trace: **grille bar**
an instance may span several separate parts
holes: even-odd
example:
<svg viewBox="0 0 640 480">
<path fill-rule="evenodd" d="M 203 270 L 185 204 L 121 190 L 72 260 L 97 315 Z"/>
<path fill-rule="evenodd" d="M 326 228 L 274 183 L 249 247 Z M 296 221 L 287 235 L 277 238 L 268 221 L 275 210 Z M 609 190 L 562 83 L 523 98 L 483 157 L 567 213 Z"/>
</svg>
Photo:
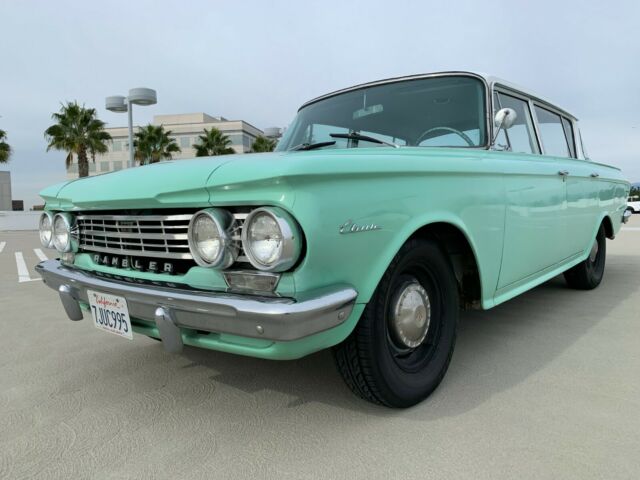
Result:
<svg viewBox="0 0 640 480">
<path fill-rule="evenodd" d="M 188 240 L 188 234 L 186 233 L 173 234 L 151 233 L 147 233 L 143 231 L 139 233 L 127 233 L 114 231 L 94 230 L 83 230 L 83 235 L 105 236 L 112 238 L 124 238 L 139 239 L 160 240 L 164 239 L 171 240 Z"/>
<path fill-rule="evenodd" d="M 178 214 L 176 215 L 81 215 L 76 218 L 79 220 L 100 220 L 123 221 L 147 221 L 154 222 L 177 221 L 184 221 L 187 225 L 193 215 L 191 214 Z"/>
</svg>

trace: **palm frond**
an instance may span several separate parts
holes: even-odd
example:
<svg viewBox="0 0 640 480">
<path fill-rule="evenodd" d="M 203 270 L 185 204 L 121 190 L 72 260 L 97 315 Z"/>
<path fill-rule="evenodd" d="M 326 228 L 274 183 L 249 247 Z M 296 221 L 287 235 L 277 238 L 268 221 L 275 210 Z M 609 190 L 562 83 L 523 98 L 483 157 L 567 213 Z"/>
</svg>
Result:
<svg viewBox="0 0 640 480">
<path fill-rule="evenodd" d="M 87 161 L 87 152 L 95 163 L 95 155 L 108 152 L 108 142 L 112 140 L 110 134 L 104 130 L 105 123 L 97 118 L 97 113 L 95 109 L 86 107 L 74 101 L 61 104 L 60 111 L 52 114 L 52 119 L 56 122 L 45 130 L 44 135 L 48 143 L 47 150 L 59 150 L 68 152 L 65 161 L 68 168 L 73 161 L 73 154 L 78 156 L 79 167 Z M 81 173 L 84 168 L 80 168 Z"/>
</svg>

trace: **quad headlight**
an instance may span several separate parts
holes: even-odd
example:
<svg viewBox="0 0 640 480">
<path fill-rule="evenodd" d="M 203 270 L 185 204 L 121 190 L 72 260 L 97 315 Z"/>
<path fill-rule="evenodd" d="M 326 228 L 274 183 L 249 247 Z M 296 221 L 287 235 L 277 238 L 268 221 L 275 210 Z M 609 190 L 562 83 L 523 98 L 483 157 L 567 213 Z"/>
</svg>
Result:
<svg viewBox="0 0 640 480">
<path fill-rule="evenodd" d="M 77 250 L 76 240 L 74 236 L 75 218 L 70 214 L 65 212 L 54 214 L 52 225 L 52 242 L 57 250 L 63 253 Z"/>
<path fill-rule="evenodd" d="M 302 235 L 299 227 L 295 220 L 284 210 L 274 207 L 262 207 L 252 211 L 247 217 L 242 230 L 242 242 L 244 251 L 251 264 L 257 269 L 265 271 L 285 271 L 292 267 L 298 260 L 302 249 Z"/>
<path fill-rule="evenodd" d="M 231 239 L 234 226 L 234 219 L 232 214 L 225 210 L 212 208 L 199 211 L 192 218 L 189 225 L 188 236 L 189 247 L 192 255 L 197 264 L 201 266 L 224 269 L 233 264 L 238 255 L 238 247 Z"/>
<path fill-rule="evenodd" d="M 46 248 L 53 248 L 53 217 L 51 213 L 46 211 L 41 214 L 39 221 L 39 236 L 42 246 Z"/>
</svg>

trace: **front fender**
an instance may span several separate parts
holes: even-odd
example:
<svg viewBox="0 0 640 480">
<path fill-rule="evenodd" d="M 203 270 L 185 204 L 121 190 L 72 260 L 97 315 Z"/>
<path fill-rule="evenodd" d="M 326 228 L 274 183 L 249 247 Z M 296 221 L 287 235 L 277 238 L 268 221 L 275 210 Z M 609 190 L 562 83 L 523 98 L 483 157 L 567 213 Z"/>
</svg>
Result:
<svg viewBox="0 0 640 480">
<path fill-rule="evenodd" d="M 466 238 L 476 259 L 480 276 L 483 306 L 489 304 L 496 289 L 501 263 L 504 232 L 504 211 L 502 180 L 498 176 L 484 175 L 462 180 L 456 175 L 438 175 L 419 172 L 410 175 L 370 175 L 364 178 L 333 178 L 324 182 L 306 182 L 302 189 L 297 181 L 291 181 L 297 193 L 292 212 L 302 226 L 306 239 L 306 256 L 294 273 L 296 291 L 300 292 L 326 285 L 344 283 L 354 286 L 359 293 L 357 303 L 368 303 L 389 264 L 402 245 L 420 228 L 435 223 L 446 223 L 458 229 Z M 340 227 L 347 222 L 362 226 L 376 227 L 352 233 L 340 233 Z M 460 193 L 461 184 L 465 190 L 465 195 Z"/>
</svg>

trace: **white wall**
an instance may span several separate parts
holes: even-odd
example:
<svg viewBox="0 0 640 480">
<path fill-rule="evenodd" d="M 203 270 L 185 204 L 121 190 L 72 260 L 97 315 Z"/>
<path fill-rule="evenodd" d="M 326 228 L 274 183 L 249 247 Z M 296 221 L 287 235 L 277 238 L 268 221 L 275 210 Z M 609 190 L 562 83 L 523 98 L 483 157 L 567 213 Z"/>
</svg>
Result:
<svg viewBox="0 0 640 480">
<path fill-rule="evenodd" d="M 27 230 L 37 230 L 39 217 L 42 212 L 36 211 L 17 212 L 7 211 L 0 211 L 0 231 Z"/>
</svg>

